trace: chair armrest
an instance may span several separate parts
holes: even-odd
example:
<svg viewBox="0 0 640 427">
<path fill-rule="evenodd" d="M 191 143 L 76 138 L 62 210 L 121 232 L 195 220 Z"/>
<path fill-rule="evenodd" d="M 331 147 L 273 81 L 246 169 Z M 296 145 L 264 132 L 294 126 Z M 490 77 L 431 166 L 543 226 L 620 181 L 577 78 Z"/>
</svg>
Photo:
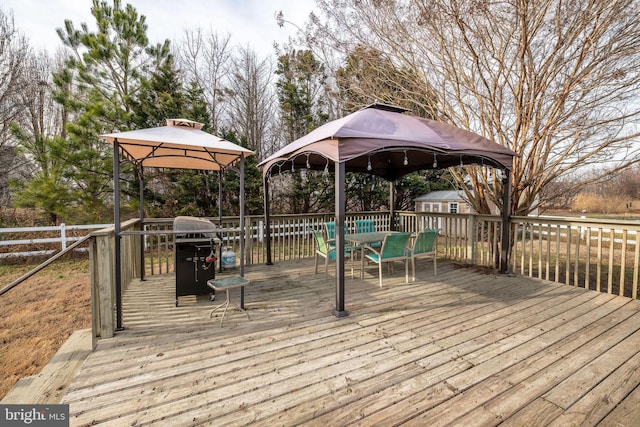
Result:
<svg viewBox="0 0 640 427">
<path fill-rule="evenodd" d="M 364 244 L 361 246 L 365 249 L 367 249 L 379 255 L 379 252 L 368 244 Z"/>
</svg>

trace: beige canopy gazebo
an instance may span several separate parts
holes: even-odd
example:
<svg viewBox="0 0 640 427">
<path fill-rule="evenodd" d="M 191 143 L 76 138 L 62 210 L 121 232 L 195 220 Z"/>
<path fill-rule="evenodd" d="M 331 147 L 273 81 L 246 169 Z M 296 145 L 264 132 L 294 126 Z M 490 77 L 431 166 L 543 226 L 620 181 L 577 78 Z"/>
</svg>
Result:
<svg viewBox="0 0 640 427">
<path fill-rule="evenodd" d="M 345 176 L 346 172 L 366 173 L 378 176 L 392 182 L 411 172 L 429 169 L 435 169 L 467 164 L 481 164 L 504 170 L 503 221 L 501 256 L 501 269 L 508 269 L 508 254 L 510 249 L 509 218 L 511 170 L 515 152 L 482 136 L 445 123 L 405 114 L 406 110 L 398 107 L 382 104 L 375 104 L 321 126 L 286 146 L 259 164 L 264 175 L 266 231 L 270 233 L 268 176 L 284 171 L 304 169 L 327 170 L 332 166 L 335 173 L 336 269 L 336 307 L 334 313 L 337 317 L 346 316 L 344 301 L 344 266 Z M 267 233 L 267 263 L 270 264 L 270 239 Z"/>
<path fill-rule="evenodd" d="M 240 180 L 240 276 L 244 274 L 244 158 L 254 153 L 252 151 L 216 136 L 202 131 L 203 124 L 185 119 L 167 119 L 165 126 L 99 135 L 100 138 L 112 144 L 114 148 L 113 174 L 114 178 L 114 222 L 116 243 L 115 248 L 116 314 L 116 330 L 122 330 L 121 260 L 120 245 L 121 236 L 120 223 L 120 156 L 136 166 L 140 181 L 140 220 L 144 218 L 143 191 L 143 167 L 171 168 L 221 171 L 227 168 L 234 168 L 238 165 Z"/>
</svg>

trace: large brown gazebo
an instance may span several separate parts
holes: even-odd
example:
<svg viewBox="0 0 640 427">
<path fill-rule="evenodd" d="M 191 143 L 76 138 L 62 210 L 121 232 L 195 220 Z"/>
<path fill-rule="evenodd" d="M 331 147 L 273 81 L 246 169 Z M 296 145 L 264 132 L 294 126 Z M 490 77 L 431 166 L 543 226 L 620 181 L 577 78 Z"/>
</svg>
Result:
<svg viewBox="0 0 640 427">
<path fill-rule="evenodd" d="M 327 170 L 332 167 L 335 172 L 336 272 L 336 307 L 334 313 L 337 317 L 346 316 L 344 297 L 344 227 L 346 198 L 344 185 L 346 172 L 366 173 L 378 176 L 392 182 L 411 172 L 428 169 L 435 169 L 468 164 L 481 164 L 504 170 L 503 219 L 501 257 L 501 272 L 508 270 L 509 242 L 509 202 L 512 164 L 515 152 L 482 136 L 445 123 L 406 114 L 404 109 L 383 104 L 374 104 L 356 112 L 321 126 L 289 144 L 257 165 L 262 167 L 264 180 L 266 229 L 270 233 L 269 206 L 269 176 L 283 171 L 304 169 Z M 267 263 L 271 263 L 270 238 L 267 234 Z"/>
</svg>

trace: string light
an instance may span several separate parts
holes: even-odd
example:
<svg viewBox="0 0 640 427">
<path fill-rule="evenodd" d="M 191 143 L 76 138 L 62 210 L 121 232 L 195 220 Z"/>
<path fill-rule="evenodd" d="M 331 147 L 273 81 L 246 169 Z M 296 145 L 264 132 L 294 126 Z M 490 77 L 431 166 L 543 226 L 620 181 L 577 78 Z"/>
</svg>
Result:
<svg viewBox="0 0 640 427">
<path fill-rule="evenodd" d="M 306 163 L 306 168 L 309 169 L 310 169 L 309 155 L 307 152 Z"/>
<path fill-rule="evenodd" d="M 371 159 L 369 155 L 368 161 L 367 170 L 370 171 L 372 170 Z"/>
<path fill-rule="evenodd" d="M 407 152 L 408 151 L 404 150 L 404 163 L 403 161 L 404 166 L 407 166 L 408 164 Z"/>
<path fill-rule="evenodd" d="M 327 161 L 323 172 L 323 176 L 326 177 L 328 175 L 329 171 L 328 170 L 329 160 L 327 157 Z"/>
<path fill-rule="evenodd" d="M 434 152 L 433 158 L 434 156 L 433 167 L 433 168 L 437 168 L 437 156 Z"/>
</svg>

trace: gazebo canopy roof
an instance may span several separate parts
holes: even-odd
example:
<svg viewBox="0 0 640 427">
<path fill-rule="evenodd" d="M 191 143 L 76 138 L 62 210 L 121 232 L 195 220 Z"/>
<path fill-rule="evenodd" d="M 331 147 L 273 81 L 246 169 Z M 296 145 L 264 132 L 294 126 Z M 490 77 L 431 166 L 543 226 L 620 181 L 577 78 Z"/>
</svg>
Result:
<svg viewBox="0 0 640 427">
<path fill-rule="evenodd" d="M 442 168 L 463 164 L 486 164 L 502 169 L 511 170 L 515 152 L 482 136 L 445 123 L 402 113 L 403 110 L 381 104 L 375 104 L 319 127 L 308 134 L 294 141 L 260 163 L 265 175 L 275 172 L 274 168 L 285 169 L 325 169 L 330 163 L 344 162 L 348 172 L 359 172 L 372 174 L 393 181 L 413 171 Z"/>
<path fill-rule="evenodd" d="M 135 164 L 149 167 L 212 170 L 219 170 L 231 165 L 243 156 L 253 155 L 252 151 L 224 139 L 201 130 L 203 124 L 185 119 L 167 119 L 167 125 L 158 127 L 99 135 L 101 138 L 112 144 L 117 140 L 122 154 Z"/>
</svg>

